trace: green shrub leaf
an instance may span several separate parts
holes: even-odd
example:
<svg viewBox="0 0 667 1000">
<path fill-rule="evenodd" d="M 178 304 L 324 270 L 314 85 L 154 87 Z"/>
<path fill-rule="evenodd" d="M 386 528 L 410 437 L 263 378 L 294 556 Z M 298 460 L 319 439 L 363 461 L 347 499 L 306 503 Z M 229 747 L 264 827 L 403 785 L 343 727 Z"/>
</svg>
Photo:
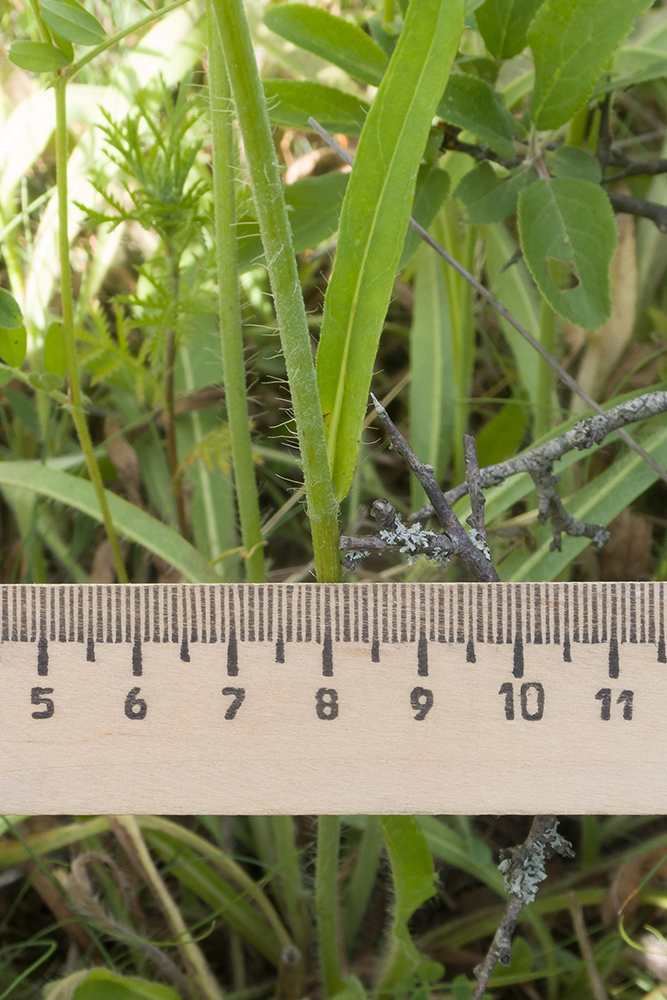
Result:
<svg viewBox="0 0 667 1000">
<path fill-rule="evenodd" d="M 527 46 L 527 34 L 530 23 L 543 0 L 486 0 L 476 11 L 477 25 L 488 48 L 497 58 L 511 58 L 520 53 Z"/>
<path fill-rule="evenodd" d="M 354 77 L 372 85 L 378 86 L 388 65 L 388 59 L 382 48 L 359 27 L 321 8 L 299 3 L 290 3 L 270 8 L 264 14 L 264 23 L 272 31 L 298 46 L 337 65 Z"/>
<path fill-rule="evenodd" d="M 27 349 L 27 334 L 24 326 L 10 329 L 0 328 L 0 357 L 9 365 L 13 367 L 19 367 L 22 363 L 26 355 Z"/>
<path fill-rule="evenodd" d="M 345 496 L 351 484 L 377 347 L 408 225 L 418 168 L 427 141 L 438 93 L 442 93 L 462 30 L 462 5 L 460 0 L 412 0 L 398 44 L 368 115 L 361 136 L 341 215 L 337 255 L 326 298 L 317 363 L 319 392 L 327 429 L 330 460 L 337 496 Z"/>
<path fill-rule="evenodd" d="M 536 169 L 522 170 L 510 177 L 502 178 L 497 175 L 491 164 L 487 161 L 465 174 L 454 191 L 454 196 L 460 199 L 467 209 L 467 224 L 483 224 L 499 222 L 515 212 L 521 190 L 535 181 L 537 177 Z"/>
<path fill-rule="evenodd" d="M 263 83 L 271 124 L 302 129 L 310 129 L 308 120 L 311 115 L 328 131 L 353 136 L 359 135 L 369 109 L 368 103 L 338 89 L 306 81 L 280 80 L 270 80 Z"/>
<path fill-rule="evenodd" d="M 50 373 L 54 373 L 59 376 L 64 376 L 67 370 L 67 364 L 64 333 L 62 325 L 58 322 L 53 322 L 49 327 L 44 340 L 43 351 L 43 364 L 45 372 Z"/>
<path fill-rule="evenodd" d="M 49 72 L 63 68 L 71 63 L 71 58 L 55 46 L 46 43 L 27 41 L 17 41 L 12 44 L 9 53 L 9 60 L 17 66 L 29 72 Z"/>
<path fill-rule="evenodd" d="M 10 292 L 0 287 L 0 327 L 8 330 L 17 329 L 22 326 L 23 322 L 22 314 L 18 304 Z"/>
<path fill-rule="evenodd" d="M 450 124 L 471 131 L 499 155 L 508 159 L 514 158 L 515 151 L 512 139 L 512 118 L 503 106 L 500 98 L 484 80 L 467 73 L 460 73 L 451 77 L 437 108 L 437 115 Z"/>
<path fill-rule="evenodd" d="M 539 129 L 553 129 L 564 125 L 590 96 L 606 62 L 629 31 L 635 17 L 651 6 L 653 0 L 549 0 L 538 11 L 529 28 L 528 39 L 535 59 L 535 81 L 531 109 L 532 119 Z"/>
<path fill-rule="evenodd" d="M 61 0 L 42 0 L 40 7 L 41 14 L 48 27 L 67 41 L 86 46 L 96 45 L 105 39 L 106 35 L 103 27 L 90 13 L 77 3 Z"/>
<path fill-rule="evenodd" d="M 538 180 L 520 193 L 518 215 L 519 229 L 525 260 L 543 295 L 559 315 L 591 331 L 602 325 L 611 313 L 609 269 L 617 241 L 617 231 L 613 212 L 606 194 L 601 187 L 587 180 L 571 178 L 556 178 L 551 181 Z"/>
<path fill-rule="evenodd" d="M 595 155 L 578 147 L 563 145 L 553 152 L 547 155 L 547 163 L 556 177 L 565 178 L 580 178 L 588 180 L 598 185 L 603 177 L 599 161 Z"/>
</svg>

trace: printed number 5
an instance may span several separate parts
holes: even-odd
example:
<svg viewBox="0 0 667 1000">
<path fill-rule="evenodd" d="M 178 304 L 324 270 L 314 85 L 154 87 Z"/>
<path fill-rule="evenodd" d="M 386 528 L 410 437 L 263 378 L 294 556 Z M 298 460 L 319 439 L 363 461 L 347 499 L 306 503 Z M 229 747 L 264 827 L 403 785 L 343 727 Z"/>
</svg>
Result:
<svg viewBox="0 0 667 1000">
<path fill-rule="evenodd" d="M 54 703 L 52 699 L 44 696 L 53 693 L 54 689 L 50 688 L 34 687 L 31 691 L 31 704 L 36 705 L 45 705 L 42 711 L 36 711 L 32 712 L 32 719 L 46 719 L 54 716 Z"/>
</svg>

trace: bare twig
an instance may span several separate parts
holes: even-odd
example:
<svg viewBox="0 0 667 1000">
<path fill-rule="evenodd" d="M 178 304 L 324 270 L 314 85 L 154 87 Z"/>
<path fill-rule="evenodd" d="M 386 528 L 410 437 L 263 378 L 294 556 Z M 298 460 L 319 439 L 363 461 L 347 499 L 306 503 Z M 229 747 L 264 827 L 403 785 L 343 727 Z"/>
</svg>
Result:
<svg viewBox="0 0 667 1000">
<path fill-rule="evenodd" d="M 355 569 L 358 562 L 374 553 L 393 551 L 407 555 L 410 563 L 415 556 L 422 555 L 435 560 L 443 566 L 447 565 L 452 555 L 457 554 L 455 546 L 447 534 L 424 531 L 419 523 L 406 527 L 389 501 L 381 498 L 372 504 L 370 512 L 377 524 L 379 533 L 374 536 L 340 536 L 339 549 L 346 553 L 342 561 L 349 569 Z"/>
<path fill-rule="evenodd" d="M 553 816 L 535 816 L 529 835 L 523 844 L 506 852 L 498 867 L 504 874 L 505 889 L 510 895 L 505 911 L 485 959 L 473 971 L 478 981 L 472 1000 L 481 1000 L 494 967 L 499 960 L 505 967 L 511 964 L 511 941 L 522 907 L 534 900 L 539 883 L 546 878 L 545 863 L 550 857 L 557 853 L 567 857 L 575 857 L 572 847 L 557 831 L 558 820 Z"/>
<path fill-rule="evenodd" d="M 530 474 L 535 482 L 540 500 L 540 512 L 545 508 L 541 505 L 551 498 L 557 498 L 555 487 L 557 480 L 551 475 L 554 463 L 572 450 L 583 451 L 601 443 L 610 434 L 627 425 L 667 412 L 667 392 L 659 391 L 642 395 L 618 405 L 601 415 L 578 421 L 569 431 L 507 461 L 485 467 L 480 472 L 480 483 L 482 490 L 498 485 L 512 476 L 522 473 Z M 554 527 L 554 535 L 561 531 L 577 534 L 586 534 L 598 541 L 602 537 L 593 530 L 591 534 L 580 530 L 568 531 L 569 516 L 558 499 L 559 509 L 556 505 L 548 514 Z M 444 493 L 448 503 L 453 504 L 468 493 L 467 481 Z M 408 521 L 427 522 L 435 513 L 430 504 L 409 516 Z M 597 530 L 600 526 L 587 526 Z"/>
<path fill-rule="evenodd" d="M 631 157 L 624 153 L 616 147 L 610 147 L 607 163 L 612 166 L 623 167 L 622 171 L 606 179 L 604 183 L 610 182 L 632 176 L 654 176 L 667 172 L 667 158 L 640 159 Z"/>
<path fill-rule="evenodd" d="M 651 219 L 661 232 L 667 232 L 667 207 L 653 202 L 627 195 L 607 192 L 613 211 Z"/>
<path fill-rule="evenodd" d="M 436 481 L 432 466 L 424 464 L 414 453 L 393 423 L 382 405 L 371 395 L 378 416 L 394 447 L 398 453 L 405 461 L 422 486 L 430 500 L 441 526 L 452 542 L 453 550 L 461 559 L 476 579 L 482 582 L 498 582 L 500 578 L 492 564 L 486 543 L 478 543 L 467 534 L 450 506 Z"/>
<path fill-rule="evenodd" d="M 419 236 L 490 304 L 540 355 L 552 368 L 566 385 L 583 400 L 591 409 L 600 414 L 604 414 L 602 407 L 593 399 L 543 346 L 513 315 L 495 296 L 449 253 L 418 223 L 411 217 L 408 224 Z M 618 433 L 627 445 L 641 456 L 663 481 L 667 483 L 667 472 L 622 428 Z M 319 123 L 311 116 L 308 120 L 310 125 L 338 154 L 348 165 L 353 165 L 353 159 Z"/>
</svg>

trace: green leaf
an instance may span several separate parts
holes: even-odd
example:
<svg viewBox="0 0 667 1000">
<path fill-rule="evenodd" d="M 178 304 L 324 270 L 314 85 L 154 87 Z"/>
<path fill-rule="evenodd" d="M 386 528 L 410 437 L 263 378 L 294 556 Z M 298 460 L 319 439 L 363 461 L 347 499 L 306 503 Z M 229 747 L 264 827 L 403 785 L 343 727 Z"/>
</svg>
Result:
<svg viewBox="0 0 667 1000">
<path fill-rule="evenodd" d="M 86 46 L 96 45 L 105 39 L 106 35 L 103 27 L 87 10 L 77 3 L 60 0 L 41 0 L 40 9 L 41 14 L 48 27 L 67 41 Z"/>
<path fill-rule="evenodd" d="M 0 364 L 0 389 L 7 385 L 13 377 L 13 372 L 11 368 L 5 366 Z"/>
<path fill-rule="evenodd" d="M 582 178 L 598 185 L 603 177 L 599 161 L 594 154 L 575 146 L 563 145 L 552 153 L 548 153 L 546 160 L 548 166 L 552 169 L 554 176 L 562 178 Z"/>
<path fill-rule="evenodd" d="M 353 136 L 359 135 L 364 124 L 369 107 L 367 102 L 337 89 L 312 82 L 288 80 L 270 80 L 263 83 L 271 124 L 302 129 L 311 129 L 308 120 L 311 115 L 328 131 Z"/>
<path fill-rule="evenodd" d="M 57 47 L 46 43 L 27 41 L 17 41 L 12 43 L 9 53 L 9 60 L 19 67 L 30 72 L 44 72 L 55 71 L 68 65 L 72 60 Z"/>
<path fill-rule="evenodd" d="M 22 313 L 18 304 L 10 292 L 0 287 L 0 327 L 8 330 L 17 329 L 21 327 L 23 323 Z"/>
<path fill-rule="evenodd" d="M 43 349 L 43 364 L 45 372 L 50 373 L 54 373 L 59 376 L 65 376 L 67 369 L 67 362 L 64 333 L 62 324 L 58 322 L 54 322 L 50 324 L 44 340 Z"/>
<path fill-rule="evenodd" d="M 442 93 L 462 29 L 462 3 L 456 0 L 444 4 L 438 0 L 411 0 L 401 35 L 362 132 L 341 215 L 337 255 L 326 298 L 317 363 L 318 384 L 327 431 L 330 461 L 337 496 L 345 496 L 351 483 L 380 333 L 382 328 L 406 234 L 418 168 L 429 133 L 438 93 Z"/>
<path fill-rule="evenodd" d="M 423 228 L 428 229 L 444 201 L 449 193 L 450 181 L 448 173 L 444 170 L 424 164 L 419 168 L 417 180 L 416 191 L 412 212 L 412 216 Z M 414 257 L 422 241 L 420 236 L 410 228 L 405 239 L 404 245 L 398 267 L 399 272 L 404 270 Z"/>
<path fill-rule="evenodd" d="M 376 990 L 376 995 L 380 997 L 389 995 L 404 984 L 408 978 L 416 972 L 422 961 L 422 957 L 413 943 L 408 927 L 408 923 L 416 909 L 436 893 L 436 879 L 431 852 L 416 816 L 387 816 L 380 819 L 391 868 L 394 892 L 394 902 L 389 948 Z"/>
<path fill-rule="evenodd" d="M 22 363 L 26 355 L 27 349 L 27 334 L 24 325 L 17 328 L 6 329 L 0 327 L 0 357 L 9 365 L 15 367 L 19 367 Z"/>
<path fill-rule="evenodd" d="M 587 180 L 570 178 L 557 178 L 550 181 L 539 180 L 522 191 L 519 200 L 518 222 L 522 248 L 526 262 L 543 295 L 559 315 L 586 329 L 595 330 L 609 318 L 611 307 L 609 269 L 617 241 L 617 230 L 613 213 L 607 196 L 600 186 Z"/>
<path fill-rule="evenodd" d="M 579 519 L 592 523 L 607 525 L 655 482 L 658 475 L 634 452 L 628 452 L 565 503 L 566 510 Z M 562 536 L 562 551 L 551 551 L 552 531 L 548 525 L 537 527 L 533 532 L 537 544 L 534 552 L 529 553 L 514 551 L 502 565 L 502 578 L 507 581 L 552 581 L 591 543 L 589 539 Z M 667 462 L 667 427 L 662 418 L 656 418 L 655 423 L 663 423 L 647 437 L 642 437 L 641 444 L 663 467 Z M 560 463 L 556 470 L 563 467 Z"/>
<path fill-rule="evenodd" d="M 476 446 L 480 467 L 498 463 L 512 456 L 514 452 L 519 446 L 524 436 L 526 425 L 526 415 L 522 406 L 512 402 L 502 407 L 498 413 L 488 421 L 476 436 Z"/>
<path fill-rule="evenodd" d="M 354 77 L 374 86 L 378 85 L 388 66 L 387 56 L 377 43 L 359 27 L 321 8 L 299 3 L 289 3 L 269 8 L 264 15 L 264 23 L 272 31 L 298 46 L 337 65 Z"/>
<path fill-rule="evenodd" d="M 507 159 L 514 159 L 515 149 L 512 140 L 512 118 L 503 106 L 501 99 L 484 80 L 467 73 L 459 73 L 451 76 L 444 93 L 437 107 L 437 115 L 450 124 L 471 131 L 499 155 Z"/>
<path fill-rule="evenodd" d="M 544 0 L 486 0 L 476 11 L 477 26 L 489 50 L 497 58 L 509 59 L 519 54 L 526 47 L 529 24 Z"/>
<path fill-rule="evenodd" d="M 220 578 L 195 548 L 173 530 L 131 503 L 107 491 L 107 501 L 115 528 L 123 537 L 142 546 L 166 561 L 180 572 L 187 582 L 219 582 Z M 98 521 L 102 520 L 93 485 L 89 481 L 42 464 L 22 461 L 14 462 L 2 461 L 0 465 L 0 485 L 18 486 L 50 498 L 82 512 Z"/>
<path fill-rule="evenodd" d="M 590 96 L 607 60 L 630 30 L 634 18 L 650 6 L 654 0 L 549 0 L 538 11 L 529 28 L 528 39 L 535 59 L 535 82 L 531 107 L 532 120 L 539 129 L 553 129 L 565 124 Z"/>
<path fill-rule="evenodd" d="M 499 222 L 516 211 L 520 192 L 538 177 L 534 168 L 522 169 L 511 177 L 500 178 L 489 162 L 485 161 L 463 176 L 452 196 L 460 199 L 467 209 L 467 224 L 483 224 Z"/>
<path fill-rule="evenodd" d="M 135 977 L 124 977 L 104 968 L 97 968 L 90 971 L 75 989 L 73 995 L 73 1000 L 180 1000 L 177 994 L 166 986 L 154 983 Z"/>
<path fill-rule="evenodd" d="M 333 1000 L 366 1000 L 367 993 L 359 979 L 355 976 L 351 975 L 344 980 L 344 988 L 334 996 Z"/>
</svg>

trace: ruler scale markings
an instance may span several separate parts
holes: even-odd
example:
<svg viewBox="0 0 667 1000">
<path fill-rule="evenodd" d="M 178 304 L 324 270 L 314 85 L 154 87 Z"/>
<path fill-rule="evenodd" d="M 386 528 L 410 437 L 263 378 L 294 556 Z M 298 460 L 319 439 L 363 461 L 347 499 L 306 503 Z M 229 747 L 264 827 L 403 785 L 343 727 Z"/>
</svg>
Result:
<svg viewBox="0 0 667 1000">
<path fill-rule="evenodd" d="M 181 606 L 182 616 L 181 632 L 180 653 L 180 658 L 182 662 L 190 662 L 190 656 L 188 640 L 188 616 L 187 593 L 184 589 L 182 596 L 182 602 Z"/>
<path fill-rule="evenodd" d="M 646 591 L 646 596 L 648 604 L 648 641 L 651 643 L 656 643 L 656 620 L 655 597 L 655 593 L 654 588 L 650 587 Z"/>
<path fill-rule="evenodd" d="M 659 588 L 659 633 L 657 658 L 659 663 L 667 663 L 667 658 L 665 644 L 664 609 L 664 583 L 660 581 Z"/>
<path fill-rule="evenodd" d="M 475 595 L 473 589 L 467 589 L 467 602 L 468 606 L 467 623 L 466 661 L 468 663 L 476 663 L 476 658 L 474 642 L 473 609 L 473 602 Z"/>
</svg>

